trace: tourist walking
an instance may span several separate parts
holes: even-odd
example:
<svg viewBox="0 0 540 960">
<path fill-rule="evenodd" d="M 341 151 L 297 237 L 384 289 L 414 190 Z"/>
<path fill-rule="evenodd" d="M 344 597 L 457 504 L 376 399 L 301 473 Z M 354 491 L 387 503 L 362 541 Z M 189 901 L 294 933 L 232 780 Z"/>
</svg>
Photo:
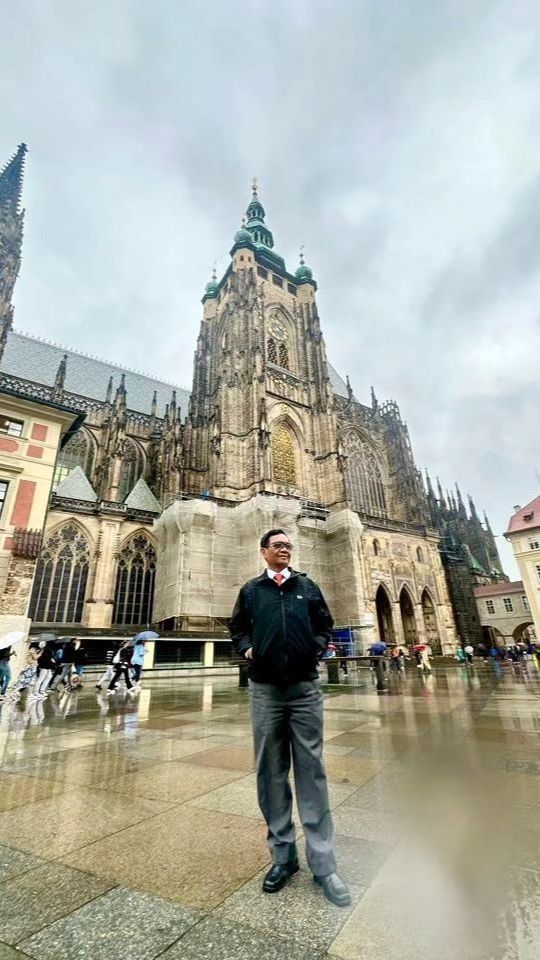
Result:
<svg viewBox="0 0 540 960">
<path fill-rule="evenodd" d="M 113 693 L 116 689 L 119 682 L 123 675 L 128 692 L 134 688 L 130 676 L 130 672 L 133 648 L 129 643 L 127 643 L 118 650 L 118 661 L 115 665 L 115 671 L 108 688 L 108 693 Z"/>
<path fill-rule="evenodd" d="M 116 664 L 119 662 L 119 652 L 122 647 L 129 644 L 129 640 L 122 640 L 113 654 L 111 661 L 107 666 L 104 672 L 96 684 L 96 689 L 101 689 L 104 684 L 109 684 L 115 673 Z"/>
<path fill-rule="evenodd" d="M 144 640 L 140 640 L 134 644 L 131 662 L 135 684 L 139 685 L 143 665 L 146 652 L 146 645 Z"/>
<path fill-rule="evenodd" d="M 42 641 L 40 645 L 39 658 L 38 656 L 36 678 L 33 690 L 33 694 L 42 700 L 46 697 L 53 673 L 56 667 L 56 661 L 54 656 L 53 647 L 50 641 Z"/>
<path fill-rule="evenodd" d="M 11 645 L 0 650 L 0 700 L 4 698 L 12 678 L 11 662 L 11 658 L 16 655 L 16 651 L 12 650 Z"/>
<path fill-rule="evenodd" d="M 268 839 L 273 865 L 264 878 L 263 890 L 270 894 L 282 888 L 299 868 L 292 811 L 292 797 L 289 775 L 292 760 L 298 806 L 305 836 L 307 860 L 315 880 L 322 888 L 327 899 L 341 907 L 351 903 L 349 891 L 337 874 L 326 776 L 322 758 L 323 736 L 323 700 L 318 678 L 317 665 L 331 638 L 332 618 L 320 589 L 312 580 L 289 567 L 293 547 L 283 529 L 271 529 L 260 538 L 261 553 L 267 568 L 261 575 L 249 581 L 241 589 L 229 624 L 234 651 L 249 661 L 251 712 L 257 770 L 258 801 L 268 828 Z"/>
<path fill-rule="evenodd" d="M 87 658 L 86 652 L 83 646 L 81 638 L 76 638 L 73 642 L 73 664 L 74 672 L 79 679 L 78 686 L 82 688 L 82 678 Z"/>
<path fill-rule="evenodd" d="M 37 665 L 40 652 L 39 647 L 31 645 L 28 651 L 26 663 L 10 691 L 7 699 L 12 702 L 18 700 L 22 692 L 33 686 L 37 673 Z"/>
<path fill-rule="evenodd" d="M 425 644 L 418 644 L 413 647 L 417 663 L 417 667 L 429 675 L 431 674 L 431 663 L 430 656 L 431 652 L 429 647 Z"/>
</svg>

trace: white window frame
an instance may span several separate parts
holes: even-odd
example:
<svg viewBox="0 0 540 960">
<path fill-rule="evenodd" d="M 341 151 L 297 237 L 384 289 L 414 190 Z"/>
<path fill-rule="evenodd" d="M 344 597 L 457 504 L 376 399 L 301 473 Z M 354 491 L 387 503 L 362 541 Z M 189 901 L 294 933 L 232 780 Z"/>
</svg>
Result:
<svg viewBox="0 0 540 960">
<path fill-rule="evenodd" d="M 511 597 L 503 597 L 503 602 L 504 608 L 506 613 L 512 613 L 514 612 L 514 608 L 513 601 Z"/>
<path fill-rule="evenodd" d="M 522 595 L 522 597 L 521 597 L 524 609 L 528 612 L 530 612 L 530 607 L 527 596 L 526 595 Z"/>
<path fill-rule="evenodd" d="M 25 421 L 14 418 L 9 414 L 0 413 L 0 424 L 2 419 L 5 419 L 9 425 L 21 426 L 19 431 L 12 431 L 9 426 L 5 430 L 0 426 L 0 435 L 16 438 L 22 438 L 24 434 Z"/>
<path fill-rule="evenodd" d="M 488 615 L 494 615 L 495 613 L 495 605 L 493 600 L 487 598 L 486 603 L 486 608 Z"/>
<path fill-rule="evenodd" d="M 2 477 L 0 480 L 0 485 L 5 485 L 4 497 L 0 500 L 0 519 L 1 519 L 9 499 L 10 491 L 10 480 Z"/>
<path fill-rule="evenodd" d="M 538 537 L 531 537 L 528 541 L 528 548 L 531 550 L 539 550 L 540 548 L 540 538 Z"/>
</svg>

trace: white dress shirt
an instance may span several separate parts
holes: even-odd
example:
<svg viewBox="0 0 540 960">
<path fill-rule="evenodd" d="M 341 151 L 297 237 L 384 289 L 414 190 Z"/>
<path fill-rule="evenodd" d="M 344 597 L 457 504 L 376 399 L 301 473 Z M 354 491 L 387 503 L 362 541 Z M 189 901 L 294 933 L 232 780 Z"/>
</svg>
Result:
<svg viewBox="0 0 540 960">
<path fill-rule="evenodd" d="M 276 571 L 272 570 L 267 566 L 267 574 L 269 578 L 274 579 L 277 572 L 278 573 L 281 573 L 286 581 L 290 577 L 291 573 L 290 569 L 287 567 L 280 571 Z"/>
</svg>

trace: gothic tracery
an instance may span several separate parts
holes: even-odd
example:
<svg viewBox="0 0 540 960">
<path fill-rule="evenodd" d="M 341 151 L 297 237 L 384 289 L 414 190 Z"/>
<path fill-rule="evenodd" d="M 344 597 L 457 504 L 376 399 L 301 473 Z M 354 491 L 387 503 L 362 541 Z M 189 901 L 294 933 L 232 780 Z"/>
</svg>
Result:
<svg viewBox="0 0 540 960">
<path fill-rule="evenodd" d="M 90 563 L 90 545 L 84 534 L 75 523 L 69 522 L 51 533 L 45 542 L 41 555 L 37 563 L 33 590 L 30 605 L 29 616 L 38 623 L 81 623 Z"/>
<path fill-rule="evenodd" d="M 292 485 L 296 485 L 295 442 L 291 431 L 285 424 L 279 423 L 272 432 L 272 445 L 273 477 L 275 481 Z"/>
<path fill-rule="evenodd" d="M 343 439 L 343 447 L 346 458 L 345 479 L 347 491 L 347 497 L 354 509 L 376 516 L 386 515 L 387 509 L 386 499 L 381 469 L 370 444 L 355 431 L 350 431 Z"/>
</svg>

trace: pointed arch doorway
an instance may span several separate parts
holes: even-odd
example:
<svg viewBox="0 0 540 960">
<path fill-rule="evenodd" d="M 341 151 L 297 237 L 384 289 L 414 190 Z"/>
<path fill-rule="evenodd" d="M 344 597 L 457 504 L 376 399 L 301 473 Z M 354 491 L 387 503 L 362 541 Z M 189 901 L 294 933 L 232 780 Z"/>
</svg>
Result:
<svg viewBox="0 0 540 960">
<path fill-rule="evenodd" d="M 426 640 L 431 649 L 434 654 L 439 654 L 442 652 L 435 607 L 432 599 L 428 591 L 424 589 L 421 600 L 424 624 L 425 628 Z"/>
<path fill-rule="evenodd" d="M 413 603 L 409 592 L 406 587 L 403 587 L 400 594 L 399 601 L 400 611 L 403 628 L 404 639 L 407 646 L 414 646 L 418 641 L 418 637 L 415 620 Z"/>
<path fill-rule="evenodd" d="M 379 636 L 380 640 L 388 644 L 396 643 L 393 624 L 391 604 L 387 592 L 381 584 L 376 592 L 376 607 Z"/>
</svg>

